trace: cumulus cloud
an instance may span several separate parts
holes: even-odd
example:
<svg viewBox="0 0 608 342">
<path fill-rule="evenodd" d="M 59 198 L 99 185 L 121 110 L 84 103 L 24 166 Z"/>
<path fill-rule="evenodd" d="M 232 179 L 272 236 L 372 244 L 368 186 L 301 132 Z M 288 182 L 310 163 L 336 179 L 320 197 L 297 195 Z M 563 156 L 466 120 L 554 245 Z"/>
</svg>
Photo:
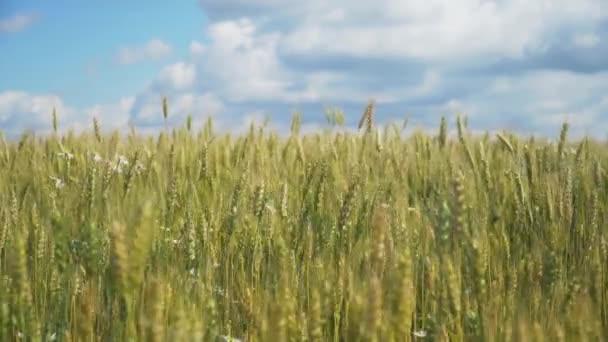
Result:
<svg viewBox="0 0 608 342">
<path fill-rule="evenodd" d="M 26 14 L 19 13 L 10 17 L 0 18 L 0 32 L 5 32 L 10 33 L 22 31 L 26 29 L 32 25 L 38 17 L 37 15 L 32 13 Z"/>
<path fill-rule="evenodd" d="M 200 120 L 208 116 L 221 113 L 224 107 L 222 100 L 212 91 L 208 91 L 195 87 L 197 72 L 196 65 L 183 61 L 165 66 L 151 82 L 135 96 L 132 105 L 129 109 L 128 118 L 130 124 L 153 131 L 163 127 L 164 123 L 162 111 L 162 98 L 167 96 L 169 104 L 168 124 L 173 127 L 184 123 L 188 115 Z"/>
<path fill-rule="evenodd" d="M 216 96 L 211 93 L 205 93 L 185 92 L 183 93 L 177 93 L 169 97 L 169 113 L 168 118 L 170 126 L 174 127 L 185 123 L 188 115 L 201 122 L 204 118 L 218 114 L 223 108 L 223 104 Z M 137 127 L 156 129 L 163 127 L 162 105 L 161 107 L 163 94 L 148 90 L 138 95 L 129 116 L 130 122 Z"/>
<path fill-rule="evenodd" d="M 79 131 L 91 128 L 93 118 L 98 119 L 103 130 L 108 131 L 118 130 L 124 132 L 132 125 L 142 133 L 157 133 L 164 125 L 162 110 L 162 100 L 166 95 L 169 100 L 169 114 L 168 123 L 171 128 L 185 123 L 187 115 L 191 115 L 195 121 L 195 126 L 200 125 L 207 116 L 222 114 L 225 105 L 215 94 L 194 88 L 196 69 L 194 65 L 186 62 L 179 62 L 165 66 L 147 86 L 135 95 L 124 97 L 115 102 L 103 103 L 81 108 L 77 108 L 66 103 L 60 96 L 52 94 L 36 94 L 20 91 L 12 91 L 0 92 L 0 126 L 8 137 L 14 138 L 27 129 L 44 135 L 52 130 L 52 112 L 54 107 L 58 114 L 61 131 L 72 129 Z"/>
<path fill-rule="evenodd" d="M 282 45 L 284 52 L 290 54 L 308 54 L 313 51 L 326 54 L 341 54 L 361 56 L 400 57 L 452 62 L 456 60 L 482 56 L 493 57 L 521 58 L 547 48 L 552 44 L 556 44 L 555 35 L 562 27 L 584 24 L 602 19 L 599 8 L 604 6 L 602 1 L 586 0 L 574 5 L 571 1 L 531 2 L 518 0 L 505 2 L 473 0 L 455 2 L 442 0 L 426 1 L 406 1 L 384 0 L 380 4 L 367 2 L 369 9 L 364 6 L 347 6 L 345 17 L 351 19 L 336 25 L 323 25 L 311 20 L 295 27 L 287 36 Z M 359 24 L 368 21 L 366 25 Z"/>
<path fill-rule="evenodd" d="M 206 51 L 205 46 L 201 43 L 197 41 L 192 41 L 190 45 L 190 51 L 191 55 L 195 57 L 199 57 L 201 55 Z"/>
<path fill-rule="evenodd" d="M 589 48 L 594 47 L 598 45 L 600 41 L 600 37 L 596 34 L 594 33 L 586 33 L 582 34 L 576 34 L 573 40 L 575 45 L 580 46 L 578 47 Z"/>
<path fill-rule="evenodd" d="M 576 2 L 565 0 L 531 2 L 527 1 L 466 0 L 457 2 L 445 0 L 322 1 L 286 1 L 198 0 L 211 22 L 208 31 L 210 42 L 198 55 L 200 74 L 216 88 L 228 107 L 265 104 L 275 111 L 294 107 L 313 108 L 312 104 L 328 103 L 359 111 L 359 107 L 372 96 L 379 100 L 378 117 L 383 121 L 399 112 L 411 112 L 414 120 L 426 125 L 436 125 L 440 115 L 461 112 L 471 115 L 480 128 L 512 127 L 526 132 L 552 133 L 555 126 L 565 118 L 579 118 L 571 124 L 581 129 L 602 118 L 608 61 L 599 57 L 608 53 L 608 44 L 600 38 L 608 32 L 608 3 L 602 0 L 584 0 Z M 271 86 L 258 86 L 253 80 L 269 81 Z M 221 65 L 233 65 L 237 67 L 222 69 Z"/>
<path fill-rule="evenodd" d="M 134 104 L 135 97 L 131 96 L 129 97 L 125 97 L 121 99 L 116 103 L 104 104 L 98 104 L 84 110 L 84 115 L 81 121 L 92 122 L 93 118 L 99 120 L 100 125 L 105 131 L 126 128 L 129 122 L 129 116 Z"/>
<path fill-rule="evenodd" d="M 146 60 L 158 60 L 168 56 L 172 53 L 172 48 L 165 42 L 159 39 L 152 39 L 145 44 L 140 46 L 128 47 L 124 47 L 120 48 L 116 55 L 116 61 L 120 64 L 131 64 L 140 62 Z"/>
<path fill-rule="evenodd" d="M 103 104 L 85 109 L 86 117 L 105 115 L 119 126 L 130 124 L 153 131 L 164 124 L 161 111 L 162 96 L 169 96 L 169 124 L 173 126 L 183 123 L 187 114 L 192 114 L 196 121 L 212 114 L 218 114 L 223 125 L 239 130 L 264 113 L 270 113 L 274 127 L 288 130 L 290 114 L 296 110 L 304 113 L 304 125 L 317 128 L 323 120 L 323 109 L 329 106 L 344 108 L 348 125 L 354 125 L 369 98 L 374 97 L 378 103 L 377 116 L 379 122 L 386 122 L 409 113 L 413 124 L 436 128 L 442 115 L 452 116 L 459 112 L 471 116 L 471 127 L 477 131 L 505 128 L 525 133 L 555 134 L 564 118 L 571 122 L 573 134 L 603 135 L 608 124 L 600 124 L 608 110 L 608 59 L 608 42 L 603 38 L 608 32 L 608 2 L 601 0 L 508 1 L 496 0 L 420 0 L 336 1 L 312 0 L 306 2 L 291 0 L 198 0 L 210 21 L 202 36 L 192 40 L 182 61 L 166 66 L 140 91 L 113 104 Z M 166 57 L 173 49 L 161 40 L 153 40 L 141 46 L 120 49 L 116 61 L 125 64 Z"/>
<path fill-rule="evenodd" d="M 281 57 L 278 44 L 283 36 L 277 32 L 265 33 L 260 31 L 257 25 L 250 19 L 221 21 L 211 24 L 207 30 L 209 45 L 193 44 L 198 53 L 192 56 L 198 68 L 202 88 L 215 91 L 227 101 L 240 103 L 277 101 L 283 103 L 300 103 L 324 101 L 359 101 L 373 95 L 379 102 L 394 101 L 401 96 L 421 96 L 430 92 L 440 81 L 440 73 L 436 70 L 428 70 L 422 73 L 409 85 L 404 88 L 403 81 L 397 89 L 382 89 L 371 91 L 368 82 L 362 82 L 362 76 L 347 70 L 343 71 L 318 69 L 304 72 L 292 67 Z M 376 81 L 382 79 L 371 74 L 367 77 Z M 386 72 L 395 74 L 394 70 Z"/>
<path fill-rule="evenodd" d="M 210 25 L 207 31 L 210 40 L 209 46 L 199 50 L 203 53 L 197 61 L 201 69 L 201 79 L 213 84 L 218 90 L 234 101 L 242 101 L 248 99 L 256 99 L 260 100 L 282 96 L 289 85 L 287 81 L 288 73 L 282 66 L 277 53 L 277 45 L 280 35 L 276 33 L 266 34 L 258 33 L 253 22 L 247 19 L 224 21 Z"/>
<path fill-rule="evenodd" d="M 66 132 L 70 130 L 80 131 L 92 128 L 92 118 L 98 119 L 104 131 L 111 131 L 115 129 L 123 129 L 127 127 L 129 119 L 129 115 L 134 102 L 134 97 L 125 97 L 115 103 L 99 104 L 85 108 L 77 108 L 66 103 L 60 96 L 52 94 L 37 94 L 21 91 L 0 92 L 0 126 L 8 137 L 15 138 L 27 130 L 40 134 L 46 134 L 52 132 L 52 113 L 55 108 L 58 119 L 58 128 L 60 132 Z"/>
<path fill-rule="evenodd" d="M 117 130 L 125 132 L 131 125 L 143 132 L 150 133 L 158 133 L 163 126 L 161 93 L 155 91 L 151 87 L 136 96 L 125 97 L 114 103 L 99 104 L 84 108 L 78 108 L 68 105 L 60 96 L 48 94 L 34 94 L 26 92 L 14 91 L 0 92 L 0 126 L 5 136 L 14 139 L 27 130 L 40 134 L 49 134 L 52 130 L 52 113 L 54 107 L 58 116 L 60 134 L 72 130 L 79 132 L 92 129 L 92 121 L 94 117 L 98 120 L 103 131 L 107 132 Z M 221 114 L 224 105 L 211 93 L 197 93 L 193 91 L 176 93 L 170 96 L 169 126 L 174 127 L 185 123 L 187 115 L 191 115 L 195 120 L 195 127 L 201 124 L 208 115 Z"/>
<path fill-rule="evenodd" d="M 191 87 L 194 83 L 196 76 L 196 70 L 195 65 L 183 62 L 180 62 L 164 67 L 160 74 L 159 78 L 159 82 L 166 83 L 170 86 L 176 89 L 183 89 Z"/>
<path fill-rule="evenodd" d="M 592 31 L 608 19 L 608 5 L 603 0 L 583 0 L 576 2 L 565 0 L 534 2 L 519 0 L 510 1 L 468 0 L 456 2 L 445 0 L 424 1 L 420 0 L 400 1 L 396 0 L 364 1 L 355 2 L 343 0 L 332 1 L 312 0 L 304 3 L 293 0 L 280 1 L 200 0 L 201 7 L 212 18 L 221 18 L 215 24 L 224 21 L 234 21 L 243 16 L 248 16 L 248 23 L 258 35 L 277 33 L 280 59 L 285 61 L 327 58 L 332 56 L 361 59 L 401 59 L 405 62 L 419 61 L 451 67 L 458 64 L 493 64 L 508 60 L 524 60 L 551 52 L 559 52 L 564 45 L 564 34 L 582 29 Z M 594 34 L 578 34 L 574 40 L 578 45 L 595 46 L 598 40 Z"/>
<path fill-rule="evenodd" d="M 62 99 L 58 96 L 50 94 L 33 94 L 21 91 L 6 91 L 0 93 L 0 125 L 7 136 L 12 137 L 16 136 L 27 130 L 44 133 L 52 130 L 52 112 L 54 107 L 55 109 L 62 129 L 76 129 L 80 128 L 79 124 L 74 120 L 76 117 L 74 109 L 66 105 Z"/>
<path fill-rule="evenodd" d="M 480 91 L 453 100 L 453 111 L 460 111 L 468 105 L 470 106 L 463 111 L 471 117 L 471 121 L 478 129 L 490 127 L 510 129 L 524 133 L 538 133 L 546 135 L 557 135 L 564 120 L 570 122 L 572 135 L 579 137 L 586 133 L 603 138 L 608 125 L 605 117 L 608 107 L 608 71 L 594 74 L 583 74 L 566 71 L 545 70 L 531 72 L 521 76 L 505 76 L 485 81 L 486 87 L 480 86 Z"/>
<path fill-rule="evenodd" d="M 583 0 L 576 2 L 565 0 L 532 2 L 521 0 L 508 1 L 466 0 L 457 2 L 446 0 L 415 0 L 405 1 L 395 0 L 363 1 L 354 2 L 345 0 L 332 1 L 312 0 L 304 3 L 296 1 L 249 1 L 231 0 L 224 1 L 200 0 L 202 7 L 213 18 L 237 17 L 247 15 L 273 22 L 288 33 L 281 42 L 282 51 L 287 54 L 342 54 L 364 56 L 430 58 L 442 60 L 484 55 L 520 58 L 532 51 L 546 48 L 548 44 L 558 43 L 550 41 L 561 28 L 598 22 L 607 17 L 605 1 L 600 0 Z"/>
</svg>

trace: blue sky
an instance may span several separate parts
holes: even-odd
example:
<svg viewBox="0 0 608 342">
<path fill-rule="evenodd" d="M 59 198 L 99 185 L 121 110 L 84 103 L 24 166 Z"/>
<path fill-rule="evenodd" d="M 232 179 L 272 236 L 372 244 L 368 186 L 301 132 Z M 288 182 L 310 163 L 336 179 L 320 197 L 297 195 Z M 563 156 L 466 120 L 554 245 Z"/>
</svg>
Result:
<svg viewBox="0 0 608 342">
<path fill-rule="evenodd" d="M 608 5 L 605 0 L 555 0 L 551 1 L 497 0 L 396 0 L 356 1 L 234 0 L 131 1 L 3 0 L 0 4 L 0 126 L 7 136 L 17 136 L 26 129 L 48 132 L 52 108 L 57 106 L 62 127 L 80 130 L 91 125 L 92 117 L 97 117 L 106 129 L 123 129 L 132 124 L 140 131 L 155 132 L 162 126 L 161 97 L 169 96 L 171 125 L 181 125 L 189 113 L 199 125 L 211 114 L 222 130 L 242 131 L 252 119 L 262 121 L 268 114 L 274 127 L 286 131 L 293 111 L 302 111 L 306 129 L 314 130 L 324 123 L 323 109 L 337 107 L 345 110 L 348 125 L 354 126 L 369 98 L 376 98 L 378 121 L 402 120 L 407 115 L 414 126 L 435 131 L 443 114 L 452 120 L 459 112 L 468 115 L 475 131 L 510 129 L 525 134 L 557 136 L 561 122 L 569 120 L 574 135 L 588 134 L 602 139 L 608 136 L 608 48 Z"/>
</svg>

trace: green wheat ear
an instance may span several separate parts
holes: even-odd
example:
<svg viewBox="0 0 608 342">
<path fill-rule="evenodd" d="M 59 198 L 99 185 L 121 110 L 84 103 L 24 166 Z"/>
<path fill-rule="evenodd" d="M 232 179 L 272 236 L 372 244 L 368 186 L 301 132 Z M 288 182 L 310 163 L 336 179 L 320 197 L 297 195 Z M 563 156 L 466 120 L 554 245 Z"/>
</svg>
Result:
<svg viewBox="0 0 608 342">
<path fill-rule="evenodd" d="M 300 131 L 301 125 L 301 115 L 300 113 L 296 113 L 292 116 L 291 129 L 291 134 L 294 135 L 298 135 Z"/>
<path fill-rule="evenodd" d="M 558 145 L 558 162 L 562 163 L 561 162 L 563 155 L 562 157 L 564 150 L 566 144 L 569 127 L 569 126 L 568 122 L 564 122 L 561 130 Z"/>
<path fill-rule="evenodd" d="M 57 133 L 58 125 L 58 121 L 56 109 L 54 106 L 52 113 L 52 119 L 53 129 L 54 133 Z"/>
<path fill-rule="evenodd" d="M 97 118 L 95 117 L 93 118 L 93 122 L 94 134 L 96 139 L 98 143 L 100 143 L 102 142 L 101 129 Z"/>
<path fill-rule="evenodd" d="M 503 135 L 499 133 L 498 132 L 496 136 L 497 136 L 499 140 L 506 149 L 512 154 L 516 153 L 512 145 L 508 139 Z"/>
<path fill-rule="evenodd" d="M 442 116 L 441 120 L 439 136 L 439 139 L 440 147 L 444 149 L 447 142 L 447 130 L 448 132 L 447 121 L 445 117 L 446 116 Z"/>
<path fill-rule="evenodd" d="M 360 120 L 358 125 L 358 129 L 362 129 L 365 124 L 366 132 L 368 134 L 372 132 L 373 126 L 373 119 L 375 112 L 375 99 L 371 98 L 365 108 L 364 112 Z"/>
<path fill-rule="evenodd" d="M 166 96 L 164 98 L 163 96 L 162 105 L 163 116 L 165 123 L 166 123 L 168 116 L 168 100 Z"/>
</svg>

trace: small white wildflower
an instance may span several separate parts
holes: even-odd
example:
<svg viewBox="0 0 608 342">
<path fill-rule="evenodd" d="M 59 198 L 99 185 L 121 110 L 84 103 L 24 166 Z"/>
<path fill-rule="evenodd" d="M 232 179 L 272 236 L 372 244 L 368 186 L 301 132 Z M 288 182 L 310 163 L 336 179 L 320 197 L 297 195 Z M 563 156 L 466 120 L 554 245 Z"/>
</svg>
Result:
<svg viewBox="0 0 608 342">
<path fill-rule="evenodd" d="M 110 162 L 109 164 L 112 172 L 118 174 L 122 173 L 122 168 L 119 164 L 115 164 Z"/>
<path fill-rule="evenodd" d="M 272 205 L 268 204 L 265 205 L 265 206 L 268 211 L 270 211 L 271 214 L 274 214 L 276 210 Z"/>
<path fill-rule="evenodd" d="M 224 335 L 221 335 L 220 337 L 223 341 L 230 342 L 242 342 L 242 340 L 237 338 L 232 337 Z"/>
<path fill-rule="evenodd" d="M 427 336 L 427 332 L 425 330 L 421 329 L 419 330 L 418 330 L 414 332 L 414 336 L 417 337 L 423 338 Z"/>
<path fill-rule="evenodd" d="M 19 339 L 23 338 L 23 333 L 19 331 L 17 332 L 17 336 Z"/>
<path fill-rule="evenodd" d="M 74 156 L 72 153 L 66 152 L 58 152 L 57 155 L 62 158 L 65 158 L 67 160 L 71 160 L 75 157 Z"/>
<path fill-rule="evenodd" d="M 123 166 L 128 166 L 129 164 L 128 159 L 122 155 L 118 157 L 118 165 Z"/>
<path fill-rule="evenodd" d="M 56 333 L 54 333 L 49 336 L 49 341 L 56 341 L 57 337 Z"/>
<path fill-rule="evenodd" d="M 127 158 L 121 155 L 122 156 L 118 156 L 117 160 L 114 162 L 108 162 L 108 163 L 111 167 L 112 172 L 115 173 L 119 174 L 123 172 L 125 167 L 129 165 Z"/>
<path fill-rule="evenodd" d="M 65 185 L 65 184 L 62 179 L 61 179 L 57 177 L 51 176 L 50 179 L 55 182 L 55 188 L 58 189 L 62 189 Z"/>
<path fill-rule="evenodd" d="M 103 159 L 99 154 L 95 153 L 92 158 L 93 158 L 93 161 L 97 163 L 98 162 L 102 162 L 103 160 Z"/>
<path fill-rule="evenodd" d="M 138 160 L 134 166 L 134 170 L 135 174 L 140 174 L 146 169 L 144 165 L 140 162 Z"/>
<path fill-rule="evenodd" d="M 413 214 L 418 218 L 422 217 L 420 212 L 417 208 L 411 207 L 407 208 L 408 212 Z"/>
</svg>

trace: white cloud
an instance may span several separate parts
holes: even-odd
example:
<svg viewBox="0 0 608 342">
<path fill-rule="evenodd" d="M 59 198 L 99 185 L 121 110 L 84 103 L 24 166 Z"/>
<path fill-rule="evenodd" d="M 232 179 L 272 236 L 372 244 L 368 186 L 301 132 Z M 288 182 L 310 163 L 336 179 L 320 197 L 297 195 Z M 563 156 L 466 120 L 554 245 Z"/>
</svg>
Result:
<svg viewBox="0 0 608 342">
<path fill-rule="evenodd" d="M 79 132 L 92 129 L 93 118 L 97 118 L 103 131 L 107 132 L 117 130 L 125 132 L 132 123 L 140 132 L 157 133 L 162 127 L 162 98 L 157 97 L 153 91 L 149 90 L 137 96 L 125 97 L 114 103 L 99 104 L 83 109 L 79 109 L 68 105 L 59 96 L 47 94 L 43 95 L 17 91 L 0 92 L 0 125 L 4 134 L 10 138 L 16 138 L 26 130 L 30 130 L 39 135 L 49 134 L 52 130 L 52 113 L 54 107 L 57 113 L 60 133 L 64 133 L 70 130 Z M 208 93 L 185 92 L 176 94 L 169 98 L 169 126 L 176 126 L 185 123 L 187 115 L 192 115 L 196 123 L 195 127 L 200 125 L 207 116 L 220 114 L 224 108 L 223 104 L 215 95 Z"/>
<path fill-rule="evenodd" d="M 63 102 L 59 97 L 52 95 L 33 95 L 26 92 L 16 91 L 8 91 L 0 93 L 0 121 L 4 123 L 11 120 L 22 119 L 35 119 L 31 122 L 39 123 L 43 117 L 51 118 L 52 108 L 55 107 L 60 115 L 66 112 Z M 25 114 L 23 118 L 21 118 L 21 114 Z"/>
<path fill-rule="evenodd" d="M 0 19 L 0 32 L 17 32 L 25 30 L 35 22 L 38 16 L 34 14 L 16 14 L 11 17 L 5 18 Z"/>
<path fill-rule="evenodd" d="M 197 41 L 192 41 L 190 45 L 190 51 L 191 55 L 195 57 L 199 57 L 206 51 L 206 47 L 201 43 Z"/>
<path fill-rule="evenodd" d="M 52 128 L 52 115 L 54 107 L 58 116 L 59 127 L 63 130 L 80 128 L 74 109 L 66 105 L 60 97 L 50 94 L 33 94 L 21 91 L 7 91 L 5 92 L 0 92 L 0 127 L 2 127 L 7 135 L 12 136 L 18 135 L 27 130 L 32 130 L 38 132 L 49 132 Z"/>
<path fill-rule="evenodd" d="M 458 114 L 470 116 L 476 114 L 476 112 L 473 106 L 464 102 L 460 100 L 455 99 L 451 99 L 444 104 L 440 106 L 441 111 L 449 115 L 453 115 Z"/>
<path fill-rule="evenodd" d="M 165 83 L 169 83 L 170 86 L 178 90 L 189 88 L 193 86 L 196 76 L 196 68 L 194 64 L 187 63 L 183 62 L 179 62 L 165 67 L 162 70 L 159 77 L 159 81 Z"/>
<path fill-rule="evenodd" d="M 362 1 L 338 0 L 330 2 L 322 0 L 312 0 L 304 3 L 295 1 L 252 1 L 230 0 L 226 1 L 200 0 L 201 5 L 213 15 L 228 16 L 252 15 L 261 22 L 278 22 L 286 36 L 279 43 L 284 54 L 301 55 L 340 54 L 364 57 L 401 57 L 443 60 L 481 56 L 521 58 L 531 51 L 541 51 L 556 42 L 551 41 L 560 29 L 596 23 L 608 16 L 605 0 L 582 0 L 575 2 L 568 0 L 542 1 L 531 2 L 524 0 L 501 1 L 483 0 L 463 0 L 459 1 L 441 0 L 394 0 Z"/>
<path fill-rule="evenodd" d="M 494 79 L 490 87 L 490 91 L 493 93 L 505 93 L 511 90 L 512 90 L 512 82 L 510 78 L 504 77 L 501 76 Z"/>
<path fill-rule="evenodd" d="M 566 120 L 571 123 L 571 137 L 578 137 L 587 133 L 603 139 L 608 125 L 604 117 L 608 107 L 608 72 L 589 74 L 559 71 L 536 71 L 520 76 L 503 76 L 487 80 L 477 87 L 478 91 L 467 96 L 453 97 L 445 101 L 426 105 L 421 113 L 411 113 L 422 119 L 423 127 L 433 130 L 439 122 L 432 117 L 424 118 L 426 114 L 455 116 L 458 112 L 469 116 L 472 130 L 493 130 L 508 129 L 521 133 L 539 133 L 549 137 L 558 134 L 561 123 Z M 207 116 L 214 115 L 218 127 L 235 133 L 242 132 L 252 120 L 262 123 L 265 113 L 274 114 L 276 120 L 276 109 L 271 113 L 261 107 L 256 112 L 236 111 L 233 103 L 224 101 L 214 93 L 190 88 L 176 88 L 170 83 L 164 83 L 167 88 L 161 88 L 163 78 L 161 73 L 155 82 L 135 97 L 126 97 L 115 103 L 102 104 L 79 110 L 65 104 L 60 97 L 53 95 L 39 95 L 16 91 L 0 93 L 0 125 L 9 136 L 16 136 L 28 128 L 43 133 L 51 131 L 51 108 L 57 107 L 61 129 L 90 129 L 93 116 L 100 120 L 103 129 L 125 129 L 129 123 L 134 124 L 138 132 L 157 133 L 163 126 L 161 104 L 163 95 L 169 96 L 169 125 L 173 127 L 184 124 L 187 115 L 193 115 L 195 128 L 202 124 Z M 415 86 L 410 89 L 422 89 L 434 79 L 439 78 L 432 69 L 426 73 L 419 86 Z M 288 132 L 288 120 L 271 121 L 270 128 Z M 310 128 L 319 128 L 324 116 L 319 110 L 316 122 L 305 122 Z M 331 84 L 332 75 L 319 76 L 321 93 L 325 84 Z M 314 85 L 308 92 L 299 95 L 323 99 L 324 94 L 313 94 Z M 348 97 L 351 93 L 334 92 L 334 96 Z M 379 111 L 391 104 L 379 104 Z M 285 114 L 289 113 L 285 107 L 274 107 L 285 110 Z M 381 120 L 391 120 L 387 117 Z"/>
<path fill-rule="evenodd" d="M 493 1 L 467 0 L 457 2 L 444 0 L 424 1 L 405 1 L 386 0 L 373 4 L 377 9 L 368 8 L 376 18 L 375 23 L 363 26 L 359 25 L 360 21 L 370 20 L 371 14 L 362 13 L 350 6 L 351 11 L 345 15 L 351 19 L 342 25 L 326 26 L 313 23 L 298 26 L 288 34 L 282 46 L 286 53 L 296 54 L 323 53 L 385 57 L 389 56 L 452 61 L 457 58 L 468 58 L 478 56 L 494 56 L 516 58 L 521 58 L 529 51 L 538 51 L 546 48 L 552 41 L 547 41 L 557 29 L 568 25 L 584 23 L 594 18 L 602 2 L 594 0 L 582 1 L 581 7 L 567 6 L 566 1 L 540 2 L 532 3 L 520 0 L 498 3 Z"/>
<path fill-rule="evenodd" d="M 130 122 L 136 126 L 140 126 L 152 131 L 163 126 L 164 122 L 162 111 L 162 101 L 163 97 L 168 97 L 168 125 L 175 126 L 185 123 L 187 115 L 191 115 L 196 119 L 220 113 L 224 107 L 222 100 L 213 92 L 201 90 L 195 87 L 195 82 L 197 75 L 197 67 L 193 63 L 179 62 L 164 67 L 157 76 L 148 86 L 135 96 L 134 101 L 129 113 Z"/>
<path fill-rule="evenodd" d="M 117 103 L 109 104 L 98 104 L 84 110 L 84 116 L 87 122 L 92 122 L 93 118 L 98 118 L 101 128 L 105 130 L 110 130 L 119 129 L 127 127 L 131 110 L 132 110 L 135 99 L 133 96 L 120 99 Z"/>
<path fill-rule="evenodd" d="M 208 82 L 213 82 L 221 93 L 235 101 L 241 101 L 249 99 L 256 99 L 260 100 L 282 96 L 289 84 L 286 80 L 287 72 L 282 66 L 276 51 L 279 34 L 258 34 L 252 21 L 245 19 L 235 21 L 225 21 L 212 24 L 208 29 L 208 34 L 211 41 L 204 53 L 198 60 L 201 71 L 201 80 Z"/>
<path fill-rule="evenodd" d="M 79 109 L 69 105 L 59 96 L 51 94 L 36 94 L 20 91 L 0 92 L 0 127 L 4 128 L 4 132 L 11 137 L 17 136 L 27 129 L 34 131 L 38 134 L 46 134 L 52 132 L 52 113 L 55 108 L 58 119 L 58 128 L 60 133 L 70 130 L 82 131 L 92 129 L 92 119 L 97 117 L 103 130 L 108 131 L 127 127 L 130 112 L 134 101 L 134 97 L 126 97 L 121 99 L 116 103 L 95 105 L 84 109 Z"/>
<path fill-rule="evenodd" d="M 433 92 L 437 86 L 441 81 L 441 77 L 439 73 L 435 70 L 429 70 L 425 75 L 422 84 L 414 89 L 412 93 L 416 96 L 422 96 L 427 95 Z"/>
<path fill-rule="evenodd" d="M 168 56 L 172 53 L 172 48 L 165 42 L 159 39 L 152 39 L 142 46 L 128 47 L 124 47 L 120 48 L 116 56 L 117 62 L 120 64 L 131 64 L 147 60 L 158 60 Z"/>
<path fill-rule="evenodd" d="M 199 71 L 198 75 L 205 88 L 216 92 L 227 101 L 234 102 L 261 101 L 275 101 L 293 103 L 324 101 L 361 101 L 372 96 L 379 102 L 394 102 L 405 97 L 417 97 L 430 94 L 442 80 L 438 70 L 429 70 L 420 81 L 420 83 L 410 87 L 372 91 L 358 84 L 356 76 L 346 72 L 315 70 L 303 72 L 289 68 L 280 57 L 278 43 L 283 36 L 278 33 L 267 33 L 259 32 L 257 27 L 249 18 L 240 20 L 222 21 L 212 24 L 207 31 L 211 42 L 194 57 Z"/>
<path fill-rule="evenodd" d="M 214 95 L 210 93 L 201 93 L 187 92 L 174 95 L 168 98 L 169 115 L 168 116 L 171 126 L 175 126 L 185 123 L 188 114 L 196 120 L 201 121 L 201 119 L 211 115 L 215 115 L 221 112 L 223 108 L 223 103 Z M 154 129 L 159 129 L 163 125 L 162 108 L 162 98 L 153 92 L 144 92 L 138 96 L 136 106 L 131 112 L 131 121 L 137 126 L 150 127 Z"/>
<path fill-rule="evenodd" d="M 576 3 L 566 0 L 531 2 L 520 0 L 507 1 L 473 0 L 454 1 L 442 0 L 388 0 L 355 2 L 344 0 L 331 1 L 313 0 L 307 2 L 285 1 L 199 0 L 211 17 L 224 19 L 210 23 L 207 32 L 209 45 L 191 44 L 191 51 L 199 69 L 199 78 L 227 101 L 245 103 L 249 101 L 278 101 L 292 103 L 322 101 L 364 101 L 372 95 L 379 103 L 397 102 L 433 96 L 444 90 L 444 84 L 454 83 L 449 71 L 457 70 L 459 65 L 474 65 L 476 61 L 491 63 L 506 59 L 525 60 L 530 55 L 541 54 L 563 42 L 556 38 L 564 30 L 583 27 L 591 28 L 607 17 L 603 0 L 582 0 Z M 395 82 L 371 88 L 374 64 L 370 64 L 366 76 L 350 70 L 349 61 L 370 61 L 403 60 L 401 67 L 394 62 L 396 76 L 412 59 L 425 70 L 424 74 L 403 72 L 405 86 Z M 337 68 L 319 66 L 326 58 L 344 59 L 344 65 Z M 489 86 L 496 92 L 509 91 L 509 84 L 503 81 Z M 289 63 L 293 61 L 312 61 L 305 67 L 295 67 Z M 237 20 L 242 15 L 250 16 Z"/>
<path fill-rule="evenodd" d="M 0 126 L 20 129 L 27 126 L 50 127 L 51 102 L 63 107 L 61 113 L 71 113 L 70 122 L 89 127 L 91 116 L 98 116 L 103 125 L 121 127 L 131 123 L 151 131 L 163 126 L 161 103 L 163 95 L 169 98 L 169 124 L 174 126 L 185 122 L 186 115 L 193 114 L 196 122 L 207 115 L 220 114 L 218 121 L 227 127 L 240 127 L 259 114 L 248 115 L 253 110 L 289 113 L 293 108 L 350 107 L 359 111 L 371 96 L 377 100 L 379 121 L 404 111 L 417 115 L 420 121 L 439 122 L 429 115 L 461 112 L 470 116 L 473 128 L 508 128 L 552 134 L 563 118 L 570 117 L 574 133 L 586 129 L 598 133 L 608 109 L 608 74 L 597 70 L 608 67 L 598 62 L 599 50 L 605 47 L 603 23 L 608 19 L 606 0 L 544 0 L 533 2 L 522 0 L 428 0 L 329 1 L 323 0 L 199 0 L 211 20 L 203 38 L 191 41 L 186 60 L 163 67 L 144 89 L 115 103 L 102 104 L 75 111 L 54 95 L 4 93 L 0 105 Z M 172 53 L 172 47 L 156 38 L 141 46 L 123 47 L 116 55 L 117 63 L 128 64 L 165 57 Z M 288 128 L 288 119 L 279 118 L 278 129 Z M 323 112 L 309 115 L 323 121 Z M 559 71 L 566 66 L 581 72 Z M 317 123 L 308 121 L 303 124 L 317 128 Z M 593 75 L 585 63 L 593 64 Z M 554 59 L 552 53 L 563 54 Z"/>
<path fill-rule="evenodd" d="M 570 123 L 573 136 L 579 136 L 587 130 L 596 137 L 605 134 L 602 130 L 608 128 L 608 123 L 605 118 L 605 114 L 608 110 L 608 97 L 604 94 L 608 93 L 608 71 L 594 74 L 581 74 L 563 71 L 534 71 L 521 76 L 504 77 L 490 82 L 492 84 L 509 84 L 496 93 L 492 86 L 486 88 L 480 87 L 480 92 L 455 102 L 453 108 L 460 110 L 460 105 L 465 102 L 470 106 L 465 112 L 470 115 L 473 121 L 481 125 L 515 129 L 521 132 L 537 132 L 552 134 L 559 130 L 560 125 L 566 120 Z"/>
<path fill-rule="evenodd" d="M 597 46 L 600 42 L 600 38 L 597 34 L 593 33 L 587 33 L 583 34 L 577 34 L 573 39 L 574 44 L 579 47 L 586 48 L 591 48 Z"/>
</svg>

